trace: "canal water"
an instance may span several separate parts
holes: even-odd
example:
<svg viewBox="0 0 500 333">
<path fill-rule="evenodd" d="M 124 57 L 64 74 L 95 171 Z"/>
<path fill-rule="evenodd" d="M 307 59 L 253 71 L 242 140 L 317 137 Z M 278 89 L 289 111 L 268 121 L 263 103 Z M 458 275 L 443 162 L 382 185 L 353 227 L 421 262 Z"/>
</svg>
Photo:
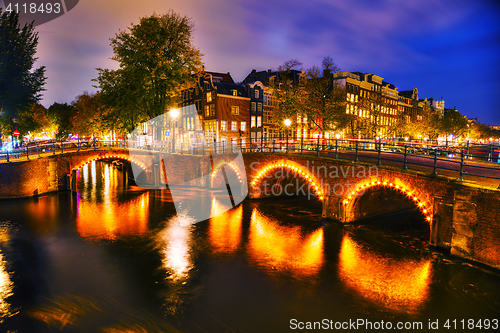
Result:
<svg viewBox="0 0 500 333">
<path fill-rule="evenodd" d="M 334 224 L 321 225 L 321 204 L 299 197 L 248 201 L 228 211 L 217 201 L 212 202 L 212 210 L 224 212 L 206 221 L 192 224 L 188 216 L 177 215 L 168 191 L 147 190 L 136 187 L 124 187 L 121 173 L 110 164 L 95 162 L 78 171 L 79 190 L 77 194 L 61 193 L 34 198 L 0 201 L 0 332 L 285 332 L 317 322 L 334 326 L 339 323 L 361 320 L 377 323 L 422 323 L 425 332 L 430 322 L 438 322 L 440 332 L 448 319 L 453 331 L 453 319 L 457 329 L 473 320 L 475 326 L 481 320 L 482 330 L 492 330 L 500 316 L 500 273 L 476 266 L 434 250 L 425 243 L 430 231 L 420 217 L 412 212 L 396 215 L 382 223 L 374 220 L 370 225 L 341 227 Z"/>
</svg>

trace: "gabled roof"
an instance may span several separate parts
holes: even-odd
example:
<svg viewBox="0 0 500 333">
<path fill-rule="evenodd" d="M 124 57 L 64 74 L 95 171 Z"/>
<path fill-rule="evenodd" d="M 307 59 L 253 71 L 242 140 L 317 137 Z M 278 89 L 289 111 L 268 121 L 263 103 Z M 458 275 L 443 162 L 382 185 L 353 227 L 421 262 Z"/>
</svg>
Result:
<svg viewBox="0 0 500 333">
<path fill-rule="evenodd" d="M 212 76 L 212 80 L 214 83 L 217 82 L 230 83 L 234 84 L 235 83 L 230 74 L 230 72 L 225 73 L 213 72 L 206 71 L 203 73 L 209 74 Z"/>
<path fill-rule="evenodd" d="M 217 89 L 217 94 L 227 95 L 234 96 L 233 91 L 236 90 L 237 94 L 237 96 L 242 97 L 249 97 L 246 89 L 244 86 L 232 83 L 214 82 L 213 84 Z"/>
</svg>

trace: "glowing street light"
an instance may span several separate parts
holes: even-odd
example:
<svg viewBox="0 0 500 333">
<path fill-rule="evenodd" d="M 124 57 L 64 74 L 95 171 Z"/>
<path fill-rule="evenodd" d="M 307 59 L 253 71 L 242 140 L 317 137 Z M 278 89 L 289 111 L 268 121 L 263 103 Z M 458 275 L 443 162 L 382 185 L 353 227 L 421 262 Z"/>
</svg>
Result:
<svg viewBox="0 0 500 333">
<path fill-rule="evenodd" d="M 286 152 L 288 155 L 288 131 L 289 127 L 291 124 L 291 120 L 287 118 L 287 119 L 284 120 L 284 124 L 286 125 L 287 129 L 286 135 L 287 139 L 286 144 Z"/>
</svg>

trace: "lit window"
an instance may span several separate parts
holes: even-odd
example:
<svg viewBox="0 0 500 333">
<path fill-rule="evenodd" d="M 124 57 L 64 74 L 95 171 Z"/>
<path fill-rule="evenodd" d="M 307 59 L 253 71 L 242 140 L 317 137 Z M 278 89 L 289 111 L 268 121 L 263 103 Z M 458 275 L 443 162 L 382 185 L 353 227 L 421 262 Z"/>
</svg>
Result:
<svg viewBox="0 0 500 333">
<path fill-rule="evenodd" d="M 246 130 L 246 122 L 241 122 L 241 130 L 244 131 Z"/>
<path fill-rule="evenodd" d="M 259 98 L 259 90 L 257 89 L 255 89 L 255 98 Z"/>
<path fill-rule="evenodd" d="M 263 104 L 265 105 L 269 105 L 267 104 L 268 102 L 268 97 L 269 96 L 265 95 L 263 97 Z"/>
<path fill-rule="evenodd" d="M 225 121 L 221 121 L 221 131 L 227 131 L 227 122 Z"/>
<path fill-rule="evenodd" d="M 238 115 L 239 113 L 239 106 L 231 106 L 231 114 L 234 115 Z"/>
<path fill-rule="evenodd" d="M 251 119 L 251 128 L 254 128 L 256 123 L 255 116 L 252 116 Z"/>
<path fill-rule="evenodd" d="M 259 116 L 257 118 L 257 127 L 262 127 L 262 118 L 263 117 Z"/>
<path fill-rule="evenodd" d="M 207 102 L 211 102 L 212 100 L 212 93 L 210 92 L 209 91 L 206 95 Z"/>
<path fill-rule="evenodd" d="M 236 121 L 232 121 L 231 124 L 231 130 L 233 131 L 237 131 L 237 123 Z"/>
<path fill-rule="evenodd" d="M 257 103 L 253 102 L 251 104 L 251 110 L 252 112 L 256 112 L 256 104 Z"/>
<path fill-rule="evenodd" d="M 210 116 L 210 109 L 209 105 L 205 105 L 205 116 L 208 117 Z"/>
<path fill-rule="evenodd" d="M 214 116 L 215 114 L 215 106 L 216 105 L 212 104 L 210 106 L 210 116 Z"/>
<path fill-rule="evenodd" d="M 237 90 L 233 90 L 232 93 L 233 91 L 233 96 L 237 96 Z"/>
<path fill-rule="evenodd" d="M 268 98 L 268 105 L 271 106 L 273 105 L 273 99 L 270 95 Z"/>
<path fill-rule="evenodd" d="M 258 112 L 262 112 L 262 103 L 257 103 L 257 110 Z"/>
</svg>

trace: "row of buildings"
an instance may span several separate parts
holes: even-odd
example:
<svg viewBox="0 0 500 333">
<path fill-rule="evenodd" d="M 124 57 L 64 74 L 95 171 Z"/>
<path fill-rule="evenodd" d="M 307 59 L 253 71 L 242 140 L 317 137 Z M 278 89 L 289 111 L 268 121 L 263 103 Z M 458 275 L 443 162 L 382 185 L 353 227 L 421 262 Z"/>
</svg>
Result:
<svg viewBox="0 0 500 333">
<path fill-rule="evenodd" d="M 149 123 L 143 124 L 143 132 L 150 136 L 150 140 L 171 141 L 189 143 L 199 143 L 203 140 L 238 144 L 253 141 L 268 140 L 278 137 L 283 137 L 286 129 L 282 121 L 275 116 L 275 108 L 272 91 L 269 87 L 273 80 L 277 80 L 279 73 L 271 70 L 261 71 L 252 70 L 241 83 L 235 83 L 230 74 L 204 71 L 194 86 L 183 91 L 177 114 L 167 113 L 160 118 L 160 127 Z M 385 135 L 389 127 L 395 125 L 400 117 L 405 117 L 407 121 L 418 121 L 422 119 L 423 109 L 428 108 L 441 115 L 445 112 L 443 100 L 419 99 L 417 87 L 410 91 L 400 91 L 392 84 L 385 82 L 383 78 L 374 74 L 342 71 L 331 74 L 331 80 L 346 89 L 346 113 L 351 113 L 360 118 L 372 118 L 367 121 L 377 122 L 381 130 L 380 134 Z M 293 119 L 289 134 L 296 138 L 317 138 L 321 131 L 304 118 Z M 379 105 L 380 115 L 376 120 L 365 110 L 358 108 L 358 103 L 375 91 L 384 99 Z M 298 80 L 304 71 L 292 71 L 293 80 Z M 328 133 L 324 136 L 333 135 L 333 133 Z"/>
</svg>

